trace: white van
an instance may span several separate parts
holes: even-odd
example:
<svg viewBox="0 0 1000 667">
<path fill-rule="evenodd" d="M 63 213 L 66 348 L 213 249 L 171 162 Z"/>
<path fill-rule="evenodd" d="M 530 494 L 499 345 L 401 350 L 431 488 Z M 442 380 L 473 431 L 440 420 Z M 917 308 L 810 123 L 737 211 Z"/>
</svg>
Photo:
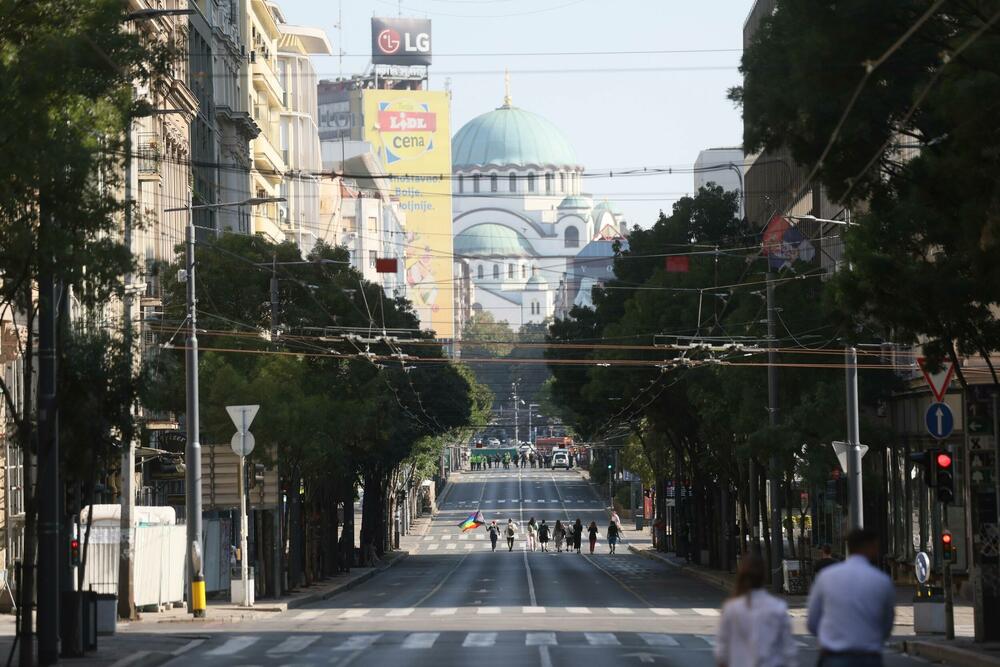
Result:
<svg viewBox="0 0 1000 667">
<path fill-rule="evenodd" d="M 567 450 L 563 449 L 554 449 L 552 454 L 551 465 L 552 469 L 559 468 L 564 468 L 568 470 L 570 466 L 569 461 L 569 454 Z"/>
</svg>

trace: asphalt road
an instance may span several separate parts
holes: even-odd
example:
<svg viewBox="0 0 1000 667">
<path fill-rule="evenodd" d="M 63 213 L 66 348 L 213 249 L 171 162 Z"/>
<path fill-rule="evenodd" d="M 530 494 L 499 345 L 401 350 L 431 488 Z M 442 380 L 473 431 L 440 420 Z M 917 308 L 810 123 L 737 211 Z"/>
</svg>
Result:
<svg viewBox="0 0 1000 667">
<path fill-rule="evenodd" d="M 612 556 L 603 538 L 608 519 L 604 504 L 587 483 L 571 471 L 513 470 L 462 474 L 426 535 L 411 540 L 409 558 L 362 585 L 317 605 L 211 632 L 180 645 L 169 666 L 208 665 L 215 667 L 262 665 L 450 666 L 571 665 L 713 665 L 713 638 L 724 593 L 667 566 L 629 553 L 624 546 Z M 596 554 L 528 552 L 520 539 L 511 553 L 504 547 L 493 554 L 484 530 L 462 535 L 456 525 L 478 507 L 489 520 L 513 518 L 524 527 L 529 519 L 598 521 L 602 537 Z M 802 666 L 815 664 L 815 641 L 804 633 L 802 610 L 793 610 Z M 918 664 L 903 656 L 889 655 L 888 665 Z"/>
</svg>

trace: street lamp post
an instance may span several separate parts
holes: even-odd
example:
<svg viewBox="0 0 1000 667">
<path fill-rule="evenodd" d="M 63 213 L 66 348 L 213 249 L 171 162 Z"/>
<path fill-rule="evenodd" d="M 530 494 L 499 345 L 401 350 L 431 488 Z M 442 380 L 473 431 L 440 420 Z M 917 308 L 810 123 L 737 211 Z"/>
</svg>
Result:
<svg viewBox="0 0 1000 667">
<path fill-rule="evenodd" d="M 195 276 L 195 229 L 192 212 L 196 210 L 284 202 L 285 198 L 251 198 L 244 201 L 197 205 L 163 209 L 165 213 L 181 211 L 187 211 L 185 271 L 180 278 L 187 283 L 187 319 L 189 327 L 185 355 L 186 381 L 186 434 L 185 461 L 186 467 L 185 492 L 188 588 L 188 611 L 196 617 L 204 617 L 206 608 L 201 539 L 202 526 L 201 459 L 199 432 L 198 354 Z"/>
<path fill-rule="evenodd" d="M 531 445 L 534 447 L 535 441 L 535 435 L 532 426 L 533 408 L 540 407 L 540 404 L 531 403 L 528 405 L 529 413 L 529 430 L 528 432 Z"/>
</svg>

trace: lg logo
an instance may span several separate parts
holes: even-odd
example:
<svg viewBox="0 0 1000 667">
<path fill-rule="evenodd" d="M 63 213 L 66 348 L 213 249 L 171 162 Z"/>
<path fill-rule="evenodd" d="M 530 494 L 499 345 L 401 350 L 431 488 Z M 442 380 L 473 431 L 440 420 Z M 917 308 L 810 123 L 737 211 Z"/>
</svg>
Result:
<svg viewBox="0 0 1000 667">
<path fill-rule="evenodd" d="M 377 41 L 380 51 L 386 55 L 395 55 L 402 45 L 404 53 L 430 53 L 430 35 L 426 33 L 412 34 L 406 31 L 402 36 L 395 29 L 387 28 L 378 34 Z"/>
<path fill-rule="evenodd" d="M 399 33 L 391 28 L 387 28 L 378 34 L 377 42 L 381 51 L 387 55 L 394 55 L 399 49 L 402 42 Z"/>
</svg>

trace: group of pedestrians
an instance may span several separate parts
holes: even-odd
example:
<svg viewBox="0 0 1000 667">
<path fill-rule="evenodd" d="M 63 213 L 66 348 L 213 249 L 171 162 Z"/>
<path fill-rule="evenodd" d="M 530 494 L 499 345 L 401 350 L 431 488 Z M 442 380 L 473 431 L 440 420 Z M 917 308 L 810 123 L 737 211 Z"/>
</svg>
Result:
<svg viewBox="0 0 1000 667">
<path fill-rule="evenodd" d="M 473 455 L 469 458 L 470 470 L 479 471 L 490 469 L 510 469 L 512 465 L 516 468 L 525 469 L 536 469 L 549 468 L 551 461 L 551 456 L 547 454 L 537 454 L 533 452 L 523 452 L 512 456 L 509 451 L 502 454 L 491 454 Z"/>
<path fill-rule="evenodd" d="M 843 562 L 827 564 L 816 577 L 809 595 L 807 625 L 809 632 L 817 637 L 820 653 L 818 665 L 822 667 L 880 667 L 882 663 L 882 646 L 892 631 L 894 619 L 895 588 L 890 578 L 877 567 L 879 545 L 877 532 L 858 528 L 847 535 L 849 557 Z M 759 555 L 749 554 L 743 557 L 736 579 L 734 594 L 723 606 L 715 651 L 716 663 L 721 667 L 790 667 L 796 664 L 796 645 L 792 635 L 787 602 L 764 591 L 765 564 Z"/>
<path fill-rule="evenodd" d="M 529 551 L 537 551 L 548 552 L 550 541 L 554 542 L 556 552 L 561 553 L 565 550 L 566 553 L 582 553 L 582 543 L 584 528 L 582 521 L 578 518 L 571 524 L 556 520 L 554 525 L 550 525 L 543 518 L 539 524 L 532 516 L 525 527 L 526 546 Z M 501 536 L 506 539 L 508 551 L 512 551 L 520 530 L 518 523 L 509 517 L 506 526 L 502 527 L 494 519 L 486 527 L 494 553 Z M 622 535 L 620 520 L 615 512 L 612 516 L 605 534 L 611 555 L 616 553 L 616 547 Z M 592 521 L 586 530 L 588 534 L 590 554 L 594 553 L 599 536 L 599 530 L 596 522 Z"/>
</svg>

